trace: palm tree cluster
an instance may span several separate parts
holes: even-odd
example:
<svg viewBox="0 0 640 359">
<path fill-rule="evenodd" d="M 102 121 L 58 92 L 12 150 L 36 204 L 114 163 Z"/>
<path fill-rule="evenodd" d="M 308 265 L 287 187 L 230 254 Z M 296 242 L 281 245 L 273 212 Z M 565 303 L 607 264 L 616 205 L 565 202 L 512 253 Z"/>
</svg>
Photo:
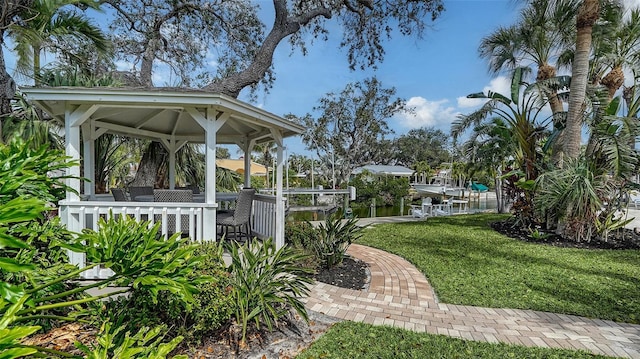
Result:
<svg viewBox="0 0 640 359">
<path fill-rule="evenodd" d="M 488 166 L 496 175 L 497 187 L 504 185 L 511 200 L 517 224 L 524 227 L 544 226 L 556 229 L 566 237 L 579 241 L 590 240 L 595 235 L 605 238 L 610 230 L 623 226 L 625 221 L 619 214 L 624 204 L 624 197 L 639 186 L 634 181 L 639 162 L 635 142 L 639 134 L 637 89 L 640 78 L 636 75 L 640 69 L 640 8 L 626 9 L 618 1 L 582 0 L 532 0 L 523 8 L 516 24 L 498 29 L 483 39 L 480 46 L 480 55 L 488 60 L 490 72 L 511 72 L 511 93 L 507 95 L 489 92 L 469 95 L 468 97 L 486 99 L 484 105 L 471 114 L 461 115 L 451 130 L 455 139 L 471 128 L 471 135 L 463 146 L 473 166 Z M 582 145 L 582 133 L 588 134 L 586 145 Z M 572 75 L 558 76 L 558 68 Z M 633 74 L 632 78 L 624 78 L 629 73 Z"/>
</svg>

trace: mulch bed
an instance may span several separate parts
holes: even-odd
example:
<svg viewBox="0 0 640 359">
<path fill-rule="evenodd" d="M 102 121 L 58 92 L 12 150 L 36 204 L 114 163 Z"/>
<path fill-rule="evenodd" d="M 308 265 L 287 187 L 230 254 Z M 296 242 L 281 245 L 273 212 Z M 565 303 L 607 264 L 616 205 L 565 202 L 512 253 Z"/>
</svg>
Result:
<svg viewBox="0 0 640 359">
<path fill-rule="evenodd" d="M 538 231 L 542 236 L 534 237 L 529 230 L 519 227 L 515 227 L 508 221 L 500 221 L 491 223 L 491 227 L 498 232 L 512 238 L 527 242 L 537 243 L 559 247 L 570 248 L 595 249 L 612 249 L 619 250 L 640 249 L 640 234 L 631 229 L 623 229 L 612 231 L 606 239 L 595 237 L 588 241 L 576 242 L 561 236 L 552 231 L 545 231 L 539 228 Z"/>
<path fill-rule="evenodd" d="M 317 281 L 343 288 L 358 290 L 366 289 L 369 281 L 368 266 L 365 262 L 351 257 L 345 257 L 342 263 L 332 268 L 327 269 L 322 267 L 314 277 Z"/>
</svg>

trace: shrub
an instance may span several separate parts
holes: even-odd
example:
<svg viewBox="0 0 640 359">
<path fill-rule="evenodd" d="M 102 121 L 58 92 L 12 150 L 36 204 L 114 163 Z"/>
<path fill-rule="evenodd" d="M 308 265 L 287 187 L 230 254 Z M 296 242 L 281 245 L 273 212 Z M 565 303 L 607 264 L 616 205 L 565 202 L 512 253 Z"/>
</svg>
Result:
<svg viewBox="0 0 640 359">
<path fill-rule="evenodd" d="M 334 215 L 327 218 L 324 223 L 321 223 L 318 229 L 319 233 L 317 240 L 312 243 L 311 247 L 315 256 L 324 267 L 329 268 L 333 267 L 341 263 L 350 244 L 354 241 L 361 237 L 361 227 L 357 226 L 357 218 L 343 219 L 339 216 Z"/>
<path fill-rule="evenodd" d="M 317 241 L 319 236 L 319 231 L 308 221 L 298 221 L 294 222 L 286 222 L 285 233 L 286 242 L 294 248 L 305 254 L 298 263 L 300 266 L 311 269 L 315 272 L 319 266 L 319 261 L 313 249 L 313 243 Z"/>
<path fill-rule="evenodd" d="M 36 332 L 41 327 L 29 324 L 44 319 L 71 321 L 81 320 L 80 314 L 86 315 L 87 305 L 114 293 L 92 296 L 82 292 L 91 287 L 103 287 L 110 284 L 131 285 L 156 293 L 162 289 L 169 290 L 182 298 L 188 298 L 192 295 L 194 280 L 185 276 L 199 260 L 193 253 L 193 248 L 178 242 L 176 236 L 164 241 L 156 240 L 158 226 L 148 229 L 148 223 L 100 221 L 100 232 L 85 233 L 81 239 L 65 243 L 67 234 L 60 236 L 55 222 L 47 223 L 43 215 L 49 208 L 44 202 L 60 199 L 66 189 L 57 177 L 48 175 L 49 171 L 62 170 L 70 165 L 60 151 L 49 151 L 44 147 L 38 150 L 31 150 L 22 143 L 15 142 L 8 146 L 0 144 L 0 205 L 0 272 L 4 273 L 0 278 L 0 349 L 3 358 L 15 358 L 33 355 L 40 357 L 70 356 L 53 349 L 21 345 L 21 340 Z M 80 269 L 67 265 L 49 265 L 64 259 L 60 252 L 53 252 L 40 256 L 39 250 L 46 251 L 58 241 L 65 248 L 70 248 L 79 253 L 89 252 L 87 268 Z M 117 272 L 113 277 L 80 288 L 65 285 L 78 277 L 80 273 L 98 265 L 103 265 Z M 158 340 L 148 343 L 152 336 L 143 333 L 138 336 L 144 339 L 142 346 L 154 346 L 149 348 L 136 347 L 133 351 L 148 353 L 144 357 L 164 358 L 163 351 L 179 341 L 179 338 L 164 345 Z M 10 276 L 27 279 L 15 284 L 4 279 Z M 76 310 L 78 315 L 55 313 L 66 308 Z M 112 347 L 126 349 L 128 343 L 114 343 Z"/>
<path fill-rule="evenodd" d="M 225 247 L 231 256 L 232 262 L 228 270 L 232 274 L 232 290 L 231 294 L 234 299 L 235 318 L 241 328 L 242 336 L 240 344 L 245 345 L 248 325 L 252 322 L 259 328 L 263 323 L 270 331 L 279 320 L 287 315 L 292 308 L 304 319 L 309 320 L 303 303 L 297 298 L 308 293 L 307 284 L 312 284 L 311 271 L 296 264 L 305 256 L 292 247 L 286 246 L 277 250 L 271 238 L 262 242 L 254 238 L 241 245 L 234 241 L 225 243 Z"/>
<path fill-rule="evenodd" d="M 291 245 L 297 248 L 306 249 L 310 248 L 312 243 L 314 242 L 318 235 L 318 232 L 309 221 L 296 221 L 292 222 L 286 222 L 285 229 L 285 237 L 287 242 Z"/>
<path fill-rule="evenodd" d="M 197 288 L 198 292 L 193 295 L 194 300 L 193 305 L 189 305 L 176 295 L 166 291 L 160 292 L 155 303 L 150 300 L 152 293 L 144 289 L 136 289 L 127 297 L 122 297 L 108 303 L 102 315 L 108 320 L 118 324 L 126 325 L 125 330 L 129 332 L 136 331 L 143 327 L 154 327 L 160 325 L 169 328 L 168 336 L 180 335 L 185 337 L 187 343 L 197 342 L 206 333 L 214 332 L 230 322 L 233 311 L 233 298 L 229 294 L 231 290 L 231 280 L 222 260 L 222 245 L 214 242 L 205 242 L 197 244 L 196 254 L 203 258 L 194 271 L 193 278 L 198 280 Z M 206 277 L 206 281 L 200 280 Z"/>
<path fill-rule="evenodd" d="M 96 341 L 98 344 L 91 348 L 81 344 L 75 344 L 86 354 L 86 358 L 93 359 L 125 358 L 164 359 L 182 341 L 183 337 L 177 337 L 166 343 L 162 343 L 163 336 L 159 334 L 165 330 L 160 326 L 151 329 L 144 327 L 131 336 L 129 332 L 124 333 L 125 340 L 117 340 L 124 327 L 119 326 L 114 327 L 109 323 L 105 323 L 102 327 Z M 187 359 L 187 355 L 180 355 L 172 357 L 175 359 Z"/>
</svg>

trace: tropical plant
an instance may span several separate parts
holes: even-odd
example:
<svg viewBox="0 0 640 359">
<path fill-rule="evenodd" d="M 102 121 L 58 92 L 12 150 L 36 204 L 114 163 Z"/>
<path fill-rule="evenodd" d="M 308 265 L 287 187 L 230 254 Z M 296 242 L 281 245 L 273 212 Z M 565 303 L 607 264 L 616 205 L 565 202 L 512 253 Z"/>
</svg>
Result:
<svg viewBox="0 0 640 359">
<path fill-rule="evenodd" d="M 575 24 L 574 19 L 577 5 L 575 1 L 551 0 L 532 0 L 521 10 L 519 19 L 516 24 L 505 28 L 502 27 L 482 39 L 480 47 L 480 56 L 489 59 L 489 70 L 497 74 L 502 70 L 535 64 L 537 69 L 536 82 L 541 83 L 556 77 L 557 68 L 566 64 L 564 59 L 573 55 L 570 48 L 575 37 Z M 561 163 L 562 157 L 562 132 L 565 116 L 562 101 L 558 93 L 565 86 L 545 86 L 544 95 L 548 100 L 551 111 L 554 115 L 554 128 L 559 138 L 553 144 L 554 163 Z"/>
<path fill-rule="evenodd" d="M 640 57 L 640 9 L 631 9 L 626 13 L 623 5 L 616 2 L 602 2 L 602 19 L 594 25 L 592 46 L 594 55 L 591 60 L 589 81 L 594 85 L 600 84 L 606 87 L 608 91 L 608 101 L 612 100 L 619 89 L 625 83 L 625 71 L 636 68 Z"/>
<path fill-rule="evenodd" d="M 2 126 L 0 133 L 0 140 L 6 144 L 14 140 L 20 140 L 29 139 L 28 142 L 31 148 L 36 149 L 44 145 L 48 145 L 53 148 L 58 149 L 63 149 L 63 140 L 60 135 L 61 125 L 58 121 L 49 119 L 42 119 L 41 115 L 32 104 L 30 104 L 22 93 L 17 92 L 11 107 L 12 111 L 4 116 Z"/>
<path fill-rule="evenodd" d="M 222 257 L 223 249 L 221 242 L 204 242 L 197 244 L 196 254 L 203 257 L 191 276 L 198 282 L 197 286 L 198 292 L 194 294 L 194 304 L 189 306 L 177 295 L 167 291 L 160 292 L 155 303 L 149 300 L 152 296 L 149 290 L 142 288 L 134 289 L 126 296 L 121 296 L 104 304 L 100 310 L 100 317 L 125 329 L 116 335 L 123 337 L 124 331 L 133 332 L 144 326 L 154 327 L 161 326 L 166 327 L 166 337 L 183 336 L 187 345 L 196 342 L 208 333 L 216 332 L 230 322 L 233 312 L 233 298 L 230 294 L 231 288 L 231 279 L 227 271 Z M 200 279 L 207 278 L 206 282 Z"/>
<path fill-rule="evenodd" d="M 117 340 L 118 336 L 123 329 L 122 327 L 114 326 L 107 322 L 102 327 L 96 338 L 96 345 L 91 348 L 80 343 L 76 344 L 85 354 L 85 359 L 136 358 L 163 359 L 184 339 L 179 336 L 174 338 L 167 343 L 162 343 L 163 336 L 159 334 L 165 330 L 160 326 L 150 329 L 147 327 L 140 328 L 133 336 L 128 332 L 124 334 L 124 340 Z M 187 359 L 187 355 L 179 355 L 171 357 L 175 359 Z"/>
<path fill-rule="evenodd" d="M 515 172 L 509 173 L 519 176 L 517 182 L 520 189 L 515 195 L 513 208 L 518 221 L 529 223 L 534 222 L 532 203 L 534 194 L 532 186 L 544 166 L 544 148 L 540 142 L 550 134 L 546 128 L 549 118 L 540 118 L 540 113 L 546 104 L 546 99 L 538 92 L 538 86 L 531 86 L 524 81 L 525 76 L 529 70 L 525 68 L 516 68 L 512 74 L 511 85 L 511 92 L 509 97 L 494 92 L 470 94 L 468 98 L 478 98 L 487 100 L 481 108 L 468 115 L 460 115 L 457 121 L 452 126 L 452 134 L 455 139 L 471 126 L 477 126 L 486 122 L 490 114 L 498 117 L 506 124 L 507 136 L 513 144 L 507 148 L 514 150 L 512 154 L 514 160 Z"/>
<path fill-rule="evenodd" d="M 536 206 L 538 211 L 546 217 L 548 222 L 561 221 L 564 225 L 563 234 L 577 241 L 590 241 L 594 233 L 606 239 L 610 231 L 623 227 L 626 222 L 619 214 L 625 205 L 623 196 L 632 186 L 632 177 L 638 164 L 638 159 L 630 145 L 637 132 L 636 119 L 616 116 L 619 111 L 620 98 L 616 98 L 605 108 L 607 93 L 600 93 L 600 104 L 592 107 L 602 110 L 595 113 L 593 117 L 591 139 L 585 156 L 569 163 L 566 168 L 552 171 L 541 176 L 537 185 L 539 200 Z"/>
<path fill-rule="evenodd" d="M 84 16 L 78 13 L 81 7 L 99 9 L 99 2 L 84 0 L 34 0 L 32 5 L 24 9 L 22 17 L 29 20 L 12 24 L 9 28 L 9 36 L 13 38 L 15 46 L 14 50 L 18 56 L 17 63 L 17 71 L 24 76 L 34 79 L 36 84 L 41 83 L 41 56 L 44 50 L 51 53 L 63 52 L 69 50 L 60 44 L 64 44 L 74 39 L 78 39 L 94 47 L 98 53 L 107 53 L 109 42 L 98 27 L 94 25 Z M 67 60 L 76 58 L 71 52 L 62 54 Z"/>
<path fill-rule="evenodd" d="M 242 245 L 234 241 L 225 243 L 225 248 L 229 253 L 232 260 L 229 270 L 232 280 L 232 290 L 231 295 L 234 299 L 235 305 L 235 318 L 241 329 L 241 346 L 246 345 L 246 336 L 249 325 L 252 321 L 258 328 L 263 324 L 270 330 L 293 309 L 304 319 L 309 320 L 304 304 L 297 298 L 308 293 L 308 284 L 312 283 L 311 270 L 298 265 L 304 256 L 288 245 L 277 250 L 272 239 L 261 241 L 253 239 Z"/>
<path fill-rule="evenodd" d="M 591 51 L 592 37 L 592 31 L 594 25 L 600 17 L 600 0 L 582 0 L 578 8 L 576 19 L 576 30 L 575 51 L 572 63 L 572 79 L 570 87 L 566 125 L 564 129 L 565 135 L 563 150 L 564 154 L 570 159 L 577 159 L 580 153 L 582 126 L 585 117 L 583 108 L 585 100 L 589 73 L 589 63 Z"/>
<path fill-rule="evenodd" d="M 501 27 L 489 35 L 483 38 L 479 49 L 480 56 L 488 59 L 490 72 L 497 73 L 503 70 L 511 70 L 521 66 L 527 66 L 531 63 L 535 64 L 537 69 L 536 82 L 544 82 L 556 77 L 557 68 L 563 64 L 561 59 L 567 55 L 575 37 L 575 25 L 574 18 L 576 11 L 576 2 L 561 0 L 532 0 L 521 10 L 519 19 L 516 24 L 508 27 Z M 548 100 L 552 113 L 555 117 L 554 126 L 560 136 L 565 116 L 559 115 L 565 111 L 561 100 L 557 92 L 564 86 L 545 86 L 544 95 Z M 562 138 L 554 143 L 554 163 L 561 162 Z"/>
<path fill-rule="evenodd" d="M 512 154 L 516 152 L 515 144 L 512 140 L 509 126 L 501 117 L 496 117 L 474 126 L 469 138 L 463 145 L 463 150 L 470 160 L 467 165 L 470 173 L 474 173 L 477 171 L 487 171 L 494 181 L 497 201 L 497 208 L 499 213 L 504 213 L 506 209 L 506 203 L 503 193 L 503 184 L 505 180 L 502 176 L 504 171 L 513 164 L 511 158 Z"/>
<path fill-rule="evenodd" d="M 348 249 L 352 242 L 363 236 L 361 232 L 363 227 L 358 226 L 357 218 L 342 219 L 339 215 L 334 214 L 326 218 L 324 222 L 319 224 L 318 231 L 318 236 L 316 240 L 310 243 L 313 252 L 323 267 L 327 268 L 331 268 L 342 263 Z"/>
</svg>

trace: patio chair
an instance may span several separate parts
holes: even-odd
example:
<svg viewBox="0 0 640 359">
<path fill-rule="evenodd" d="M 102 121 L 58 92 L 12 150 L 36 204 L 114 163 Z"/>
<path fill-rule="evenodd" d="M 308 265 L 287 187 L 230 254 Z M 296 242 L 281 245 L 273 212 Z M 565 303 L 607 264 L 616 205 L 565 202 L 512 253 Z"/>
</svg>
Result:
<svg viewBox="0 0 640 359">
<path fill-rule="evenodd" d="M 221 226 L 222 228 L 222 234 L 228 239 L 229 227 L 233 227 L 234 239 L 237 239 L 244 234 L 248 240 L 251 235 L 251 222 L 252 206 L 256 190 L 252 188 L 245 188 L 240 191 L 236 204 L 235 210 L 218 214 L 216 217 L 216 225 Z M 246 231 L 243 233 L 242 227 L 246 227 Z"/>
<path fill-rule="evenodd" d="M 129 187 L 129 197 L 132 201 L 136 201 L 136 197 L 142 195 L 149 195 L 153 196 L 154 195 L 154 191 L 153 187 L 149 186 L 131 186 L 133 187 Z"/>
<path fill-rule="evenodd" d="M 111 192 L 113 196 L 115 201 L 129 201 L 129 200 L 125 191 L 123 188 L 111 188 Z"/>
<path fill-rule="evenodd" d="M 190 190 L 154 190 L 154 202 L 193 202 L 193 192 Z M 170 236 L 176 232 L 177 221 L 175 214 L 167 214 L 167 232 Z M 180 231 L 184 235 L 188 235 L 189 221 L 189 215 L 182 214 L 181 217 L 181 227 Z M 155 215 L 154 217 L 155 221 L 160 221 L 162 217 L 161 215 Z"/>
<path fill-rule="evenodd" d="M 631 191 L 629 194 L 629 204 L 633 204 L 635 209 L 638 209 L 638 205 L 640 204 L 640 193 L 639 193 L 635 191 Z"/>
<path fill-rule="evenodd" d="M 411 205 L 411 209 L 409 210 L 409 214 L 414 218 L 422 218 L 433 215 L 433 206 L 431 197 L 424 197 L 422 201 L 421 205 Z"/>
</svg>

